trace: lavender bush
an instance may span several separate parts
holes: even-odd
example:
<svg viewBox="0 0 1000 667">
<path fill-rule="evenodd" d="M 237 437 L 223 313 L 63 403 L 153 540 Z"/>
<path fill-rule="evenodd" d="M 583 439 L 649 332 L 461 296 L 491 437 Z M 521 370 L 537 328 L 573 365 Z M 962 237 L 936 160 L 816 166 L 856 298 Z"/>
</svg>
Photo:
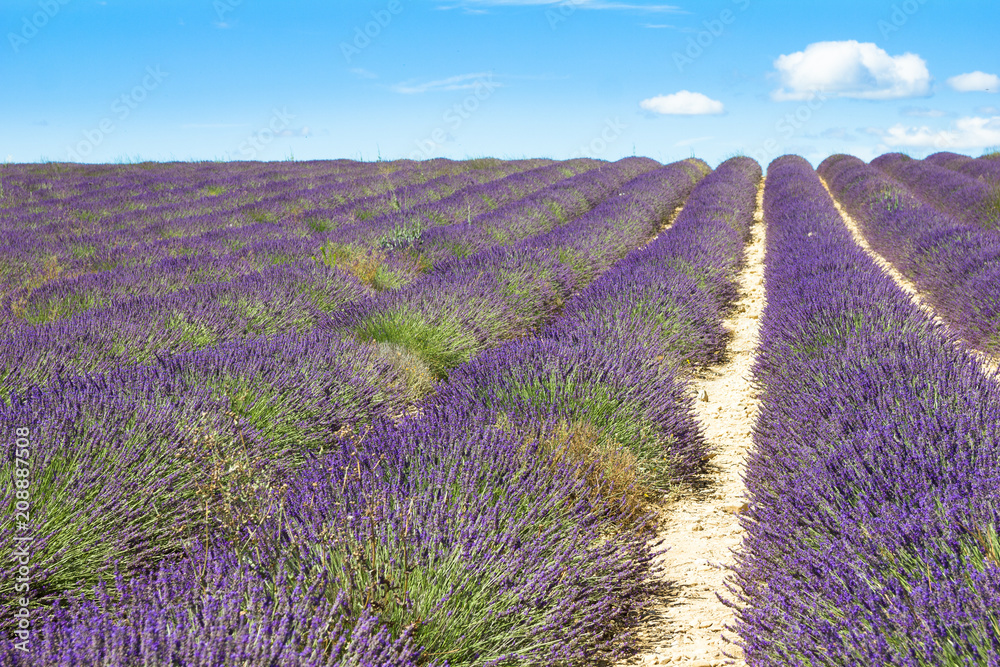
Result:
<svg viewBox="0 0 1000 667">
<path fill-rule="evenodd" d="M 594 503 L 572 462 L 539 463 L 548 453 L 539 443 L 482 423 L 470 405 L 439 405 L 422 417 L 380 421 L 367 431 L 356 413 L 381 414 L 399 409 L 408 388 L 405 373 L 388 361 L 387 350 L 404 358 L 410 353 L 394 341 L 351 342 L 323 328 L 300 336 L 239 339 L 164 358 L 145 370 L 130 365 L 71 382 L 105 391 L 116 401 L 142 401 L 162 408 L 154 414 L 134 413 L 137 445 L 151 446 L 150 422 L 175 435 L 161 438 L 166 461 L 186 461 L 181 451 L 197 452 L 170 483 L 130 496 L 189 512 L 183 531 L 165 537 L 139 522 L 136 514 L 121 513 L 118 533 L 157 551 L 120 562 L 121 574 L 113 579 L 107 554 L 115 545 L 102 544 L 79 568 L 88 575 L 52 587 L 49 598 L 63 597 L 62 603 L 39 610 L 40 659 L 46 662 L 116 664 L 145 661 L 213 664 L 236 659 L 278 664 L 488 664 L 495 662 L 563 663 L 617 654 L 621 643 L 608 630 L 627 619 L 645 593 L 649 554 L 644 535 L 624 528 L 620 507 Z M 449 293 L 474 283 L 478 271 L 488 267 L 492 288 L 521 319 L 514 326 L 488 317 L 490 302 L 482 299 L 483 330 L 502 337 L 541 321 L 529 307 L 538 300 L 537 281 L 554 280 L 558 285 L 598 274 L 654 231 L 694 184 L 689 172 L 668 167 L 607 209 L 611 217 L 580 220 L 575 233 L 503 253 L 493 251 L 434 273 L 423 293 L 454 310 L 463 305 Z M 304 467 L 272 464 L 268 456 L 316 458 Z M 71 492 L 60 497 L 66 507 L 78 507 Z M 109 502 L 125 502 L 123 493 L 109 490 Z M 10 410 L 22 410 L 22 397 L 13 395 Z M 10 644 L 3 645 L 8 661 L 18 658 Z M 128 464 L 118 474 L 130 476 L 137 466 Z M 83 401 L 80 414 L 92 414 L 91 403 Z M 366 377 L 372 368 L 382 368 L 381 377 Z"/>
<path fill-rule="evenodd" d="M 942 151 L 930 155 L 923 160 L 926 162 L 933 165 L 950 169 L 957 170 L 967 163 L 974 159 L 968 156 L 947 151 Z"/>
<path fill-rule="evenodd" d="M 134 498 L 192 512 L 183 531 L 165 536 L 121 512 L 119 533 L 158 550 L 119 561 L 116 575 L 104 544 L 84 563 L 89 575 L 53 587 L 47 606 L 35 609 L 33 659 L 48 664 L 488 665 L 505 664 L 565 665 L 613 659 L 627 651 L 629 623 L 650 593 L 651 550 L 642 517 L 600 485 L 607 476 L 591 460 L 563 456 L 571 440 L 616 451 L 659 489 L 695 471 L 706 451 L 693 418 L 680 364 L 717 358 L 722 337 L 719 323 L 735 292 L 734 276 L 750 224 L 759 166 L 744 158 L 730 161 L 706 179 L 704 165 L 687 161 L 641 174 L 588 213 L 540 235 L 440 263 L 425 279 L 339 307 L 308 290 L 315 276 L 291 281 L 322 325 L 297 334 L 287 330 L 297 320 L 282 306 L 280 326 L 267 327 L 275 314 L 242 312 L 265 329 L 164 356 L 51 386 L 95 387 L 119 402 L 144 402 L 158 410 L 135 415 L 136 443 L 160 443 L 167 461 L 182 461 L 174 483 L 107 497 L 110 504 Z M 449 378 L 431 399 L 404 417 L 400 413 L 423 376 L 404 367 L 415 359 Z M 662 223 L 691 192 L 689 204 L 671 229 L 661 233 Z M 8 419 L 23 417 L 24 396 L 13 396 Z M 17 664 L 23 657 L 4 641 L 3 660 Z M 538 331 L 544 335 L 488 349 L 507 339 Z M 267 301 L 266 293 L 250 293 L 243 305 Z M 303 263 L 292 262 L 273 271 L 305 271 Z M 79 415 L 94 415 L 90 402 L 81 401 Z M 137 467 L 130 463 L 117 473 L 126 480 Z M 157 441 L 150 423 L 169 434 Z M 568 297 L 565 316 L 550 323 Z M 25 396 L 55 396 L 32 389 Z"/>
</svg>

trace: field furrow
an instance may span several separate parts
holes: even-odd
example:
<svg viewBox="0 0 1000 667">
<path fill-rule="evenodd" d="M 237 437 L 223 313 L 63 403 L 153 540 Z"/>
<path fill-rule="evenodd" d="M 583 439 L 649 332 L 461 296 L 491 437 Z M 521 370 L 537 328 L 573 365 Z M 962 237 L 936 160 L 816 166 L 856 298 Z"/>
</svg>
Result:
<svg viewBox="0 0 1000 667">
<path fill-rule="evenodd" d="M 765 304 L 763 269 L 766 229 L 762 214 L 762 198 L 765 185 L 762 179 L 757 195 L 757 204 L 743 268 L 739 276 L 739 297 L 723 326 L 732 333 L 722 362 L 694 372 L 690 386 L 696 414 L 712 456 L 690 489 L 665 499 L 658 509 L 660 524 L 655 543 L 668 547 L 654 559 L 654 572 L 662 585 L 651 608 L 645 612 L 637 637 L 640 652 L 619 664 L 623 666 L 669 664 L 708 667 L 714 665 L 741 664 L 738 637 L 732 630 L 734 614 L 718 597 L 726 594 L 726 582 L 744 531 L 737 518 L 745 510 L 746 490 L 741 478 L 752 443 L 752 435 L 759 402 L 751 377 L 756 351 L 760 316 Z"/>
</svg>

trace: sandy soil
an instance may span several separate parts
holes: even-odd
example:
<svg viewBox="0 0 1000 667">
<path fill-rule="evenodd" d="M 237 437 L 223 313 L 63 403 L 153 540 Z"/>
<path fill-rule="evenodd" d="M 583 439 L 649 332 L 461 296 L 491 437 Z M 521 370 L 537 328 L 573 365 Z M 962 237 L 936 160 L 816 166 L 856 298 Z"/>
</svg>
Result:
<svg viewBox="0 0 1000 667">
<path fill-rule="evenodd" d="M 741 296 L 725 326 L 733 332 L 724 364 L 697 373 L 693 383 L 699 420 L 715 455 L 692 490 L 678 499 L 668 500 L 659 508 L 662 524 L 656 539 L 671 547 L 657 559 L 657 578 L 663 582 L 662 595 L 648 611 L 637 633 L 638 654 L 619 664 L 632 666 L 663 665 L 711 666 L 729 664 L 743 665 L 738 647 L 725 640 L 736 637 L 724 627 L 733 621 L 733 611 L 722 603 L 716 594 L 727 595 L 724 583 L 733 560 L 732 551 L 740 545 L 742 531 L 736 515 L 744 509 L 745 493 L 742 474 L 746 456 L 752 444 L 752 428 L 759 404 L 750 381 L 761 314 L 765 299 L 763 280 L 764 232 L 761 207 L 763 186 L 761 182 L 751 241 L 747 248 L 745 267 L 740 276 Z"/>
<path fill-rule="evenodd" d="M 908 294 L 914 303 L 934 320 L 947 327 L 947 323 L 943 320 L 929 304 L 923 294 L 919 292 L 914 283 L 900 272 L 889 262 L 871 247 L 861 232 L 856 222 L 833 196 L 826 182 L 821 177 L 821 181 L 833 200 L 835 206 L 855 241 L 896 283 L 902 290 Z M 967 346 L 963 348 L 977 357 L 986 373 L 992 375 L 1000 371 L 1000 358 L 986 354 Z"/>
</svg>

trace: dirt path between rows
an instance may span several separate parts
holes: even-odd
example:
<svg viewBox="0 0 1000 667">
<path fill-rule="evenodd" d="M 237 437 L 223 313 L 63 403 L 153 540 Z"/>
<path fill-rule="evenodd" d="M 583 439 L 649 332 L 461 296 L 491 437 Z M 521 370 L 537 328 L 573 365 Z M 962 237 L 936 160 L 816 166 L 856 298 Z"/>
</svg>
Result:
<svg viewBox="0 0 1000 667">
<path fill-rule="evenodd" d="M 892 264 L 872 248 L 849 213 L 845 210 L 833 195 L 825 180 L 820 177 L 821 182 L 829 195 L 855 241 L 894 281 L 911 299 L 916 306 L 938 323 L 949 329 L 946 321 L 942 319 L 919 291 L 913 282 L 896 269 Z M 1000 358 L 990 355 L 966 345 L 961 348 L 971 353 L 980 361 L 984 370 L 987 374 L 992 375 L 1000 371 Z"/>
<path fill-rule="evenodd" d="M 764 300 L 763 267 L 765 230 L 762 221 L 763 181 L 757 195 L 757 208 L 743 271 L 739 275 L 740 297 L 725 325 L 732 333 L 724 364 L 704 369 L 692 382 L 698 417 L 710 446 L 716 454 L 693 489 L 680 498 L 667 501 L 659 508 L 662 524 L 656 539 L 671 547 L 657 559 L 657 578 L 664 583 L 664 593 L 650 608 L 635 638 L 640 651 L 619 666 L 681 665 L 706 667 L 744 663 L 726 656 L 740 656 L 740 648 L 725 640 L 737 638 L 724 627 L 733 623 L 733 612 L 718 599 L 717 594 L 726 595 L 727 568 L 734 564 L 732 550 L 739 546 L 743 531 L 736 518 L 746 500 L 742 477 L 746 456 L 752 444 L 752 428 L 758 409 L 757 394 L 750 381 Z"/>
</svg>

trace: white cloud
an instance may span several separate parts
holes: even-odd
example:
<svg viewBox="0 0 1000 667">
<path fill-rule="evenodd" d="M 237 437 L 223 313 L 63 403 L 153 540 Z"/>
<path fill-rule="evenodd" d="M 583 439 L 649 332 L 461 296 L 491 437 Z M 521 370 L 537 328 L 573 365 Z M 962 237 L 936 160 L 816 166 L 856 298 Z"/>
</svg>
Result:
<svg viewBox="0 0 1000 667">
<path fill-rule="evenodd" d="M 429 92 L 463 90 L 474 90 L 485 86 L 491 89 L 503 85 L 492 80 L 492 72 L 482 72 L 459 75 L 440 80 L 421 83 L 405 83 L 395 84 L 392 88 L 395 92 L 405 94 L 415 94 Z"/>
<path fill-rule="evenodd" d="M 893 57 L 873 43 L 860 43 L 854 40 L 819 42 L 810 44 L 802 51 L 779 56 L 774 62 L 783 86 L 772 93 L 772 98 L 781 101 L 808 99 L 820 92 L 829 96 L 876 100 L 923 96 L 930 93 L 930 75 L 924 60 L 915 54 L 907 53 Z"/>
<path fill-rule="evenodd" d="M 948 85 L 955 90 L 961 92 L 998 92 L 1000 89 L 1000 77 L 994 74 L 990 74 L 979 71 L 966 73 L 951 77 L 947 81 Z"/>
<path fill-rule="evenodd" d="M 722 102 L 712 99 L 701 93 L 683 90 L 669 95 L 661 95 L 640 101 L 640 107 L 645 110 L 660 114 L 673 115 L 698 115 L 719 114 L 723 113 L 724 109 Z"/>
<path fill-rule="evenodd" d="M 980 148 L 1000 144 L 1000 116 L 982 117 L 973 116 L 957 119 L 950 129 L 936 130 L 926 126 L 915 127 L 897 124 L 882 133 L 882 140 L 888 147 L 932 147 L 942 150 L 965 148 Z"/>
<path fill-rule="evenodd" d="M 351 68 L 349 71 L 356 76 L 360 78 L 367 79 L 374 79 L 378 78 L 378 75 L 371 71 L 364 68 Z"/>
</svg>

